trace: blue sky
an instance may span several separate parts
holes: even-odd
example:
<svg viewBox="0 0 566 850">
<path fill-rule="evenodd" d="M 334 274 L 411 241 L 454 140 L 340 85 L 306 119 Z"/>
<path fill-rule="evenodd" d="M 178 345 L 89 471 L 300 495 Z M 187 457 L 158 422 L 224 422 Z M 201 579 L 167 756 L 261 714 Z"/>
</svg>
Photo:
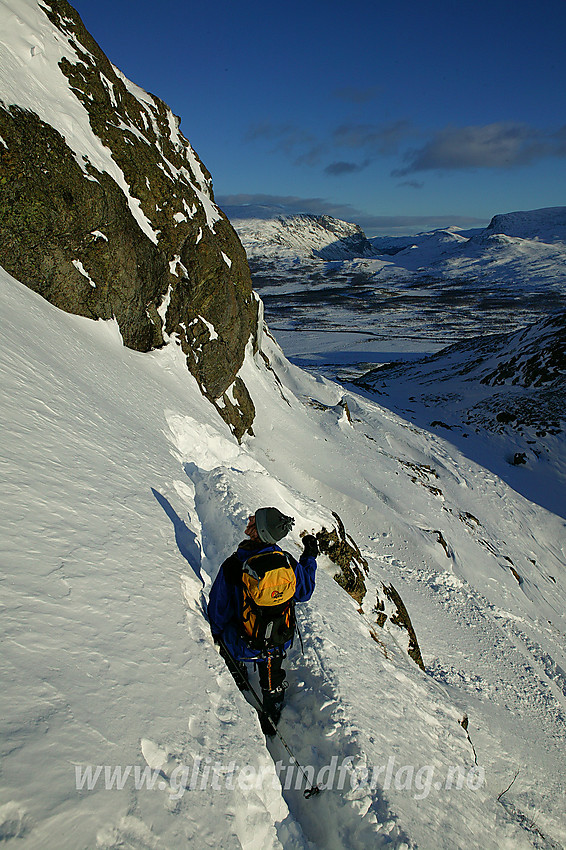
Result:
<svg viewBox="0 0 566 850">
<path fill-rule="evenodd" d="M 185 0 L 78 0 L 73 4 L 106 54 L 130 79 L 165 100 L 182 121 L 181 128 L 213 175 L 216 198 L 221 207 L 245 203 L 277 204 L 284 210 L 326 213 L 358 222 L 369 233 L 415 232 L 452 224 L 467 227 L 487 222 L 496 213 L 566 204 L 566 0 L 491 0 L 443 0 L 382 2 L 319 0 L 212 2 Z"/>
</svg>

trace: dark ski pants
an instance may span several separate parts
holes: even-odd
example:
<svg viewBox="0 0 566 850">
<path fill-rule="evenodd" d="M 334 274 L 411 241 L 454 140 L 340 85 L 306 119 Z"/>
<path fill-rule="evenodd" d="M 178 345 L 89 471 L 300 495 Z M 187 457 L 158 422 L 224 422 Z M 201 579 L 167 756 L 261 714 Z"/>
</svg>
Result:
<svg viewBox="0 0 566 850">
<path fill-rule="evenodd" d="M 271 692 L 282 693 L 282 687 L 286 674 L 282 666 L 284 655 L 283 651 L 275 650 L 264 659 L 257 661 L 260 686 L 264 696 Z M 240 690 L 246 690 L 248 686 L 248 673 L 247 662 L 235 660 L 227 650 L 220 644 L 219 651 Z"/>
</svg>

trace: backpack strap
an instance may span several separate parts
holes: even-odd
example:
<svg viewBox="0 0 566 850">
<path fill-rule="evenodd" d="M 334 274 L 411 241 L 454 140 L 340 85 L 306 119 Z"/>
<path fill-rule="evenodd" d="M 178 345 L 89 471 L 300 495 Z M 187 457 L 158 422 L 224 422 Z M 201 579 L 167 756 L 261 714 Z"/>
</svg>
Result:
<svg viewBox="0 0 566 850">
<path fill-rule="evenodd" d="M 295 571 L 298 564 L 297 560 L 290 553 L 285 550 L 282 550 L 285 556 L 290 567 Z"/>
<path fill-rule="evenodd" d="M 242 563 L 235 553 L 224 561 L 221 567 L 227 584 L 234 585 L 241 583 Z"/>
</svg>

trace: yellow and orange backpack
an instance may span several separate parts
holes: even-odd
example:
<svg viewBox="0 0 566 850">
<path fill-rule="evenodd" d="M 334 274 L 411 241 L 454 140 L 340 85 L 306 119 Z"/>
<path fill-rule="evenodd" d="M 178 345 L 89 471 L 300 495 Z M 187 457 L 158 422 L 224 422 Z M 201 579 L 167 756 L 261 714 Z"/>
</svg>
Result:
<svg viewBox="0 0 566 850">
<path fill-rule="evenodd" d="M 292 564 L 291 556 L 280 550 L 252 554 L 242 565 L 242 590 L 243 594 L 242 617 L 242 636 L 250 647 L 257 650 L 281 647 L 294 637 L 295 625 L 295 604 L 296 576 Z"/>
</svg>

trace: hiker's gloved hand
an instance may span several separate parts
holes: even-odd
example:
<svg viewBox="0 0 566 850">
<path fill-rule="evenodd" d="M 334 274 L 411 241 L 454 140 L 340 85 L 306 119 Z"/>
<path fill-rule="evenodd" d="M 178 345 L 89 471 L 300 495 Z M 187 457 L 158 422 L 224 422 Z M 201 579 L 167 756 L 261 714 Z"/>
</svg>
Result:
<svg viewBox="0 0 566 850">
<path fill-rule="evenodd" d="M 305 535 L 302 539 L 303 544 L 304 548 L 303 554 L 308 557 L 314 557 L 316 558 L 319 552 L 318 541 L 314 535 Z"/>
</svg>

